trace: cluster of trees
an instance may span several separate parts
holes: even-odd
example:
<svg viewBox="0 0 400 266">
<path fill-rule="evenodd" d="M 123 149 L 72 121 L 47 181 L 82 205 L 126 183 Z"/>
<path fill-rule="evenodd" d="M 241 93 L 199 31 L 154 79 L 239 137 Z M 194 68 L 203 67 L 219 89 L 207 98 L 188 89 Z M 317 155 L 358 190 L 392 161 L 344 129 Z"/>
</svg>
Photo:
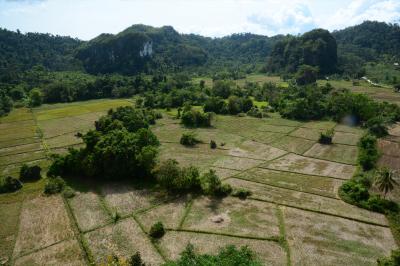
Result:
<svg viewBox="0 0 400 266">
<path fill-rule="evenodd" d="M 183 110 L 182 114 L 180 115 L 182 124 L 186 126 L 187 127 L 210 127 L 212 122 L 213 114 L 210 112 L 203 112 L 194 109 L 189 106 L 189 108 L 185 107 Z"/>
<path fill-rule="evenodd" d="M 387 134 L 386 125 L 400 120 L 400 108 L 398 105 L 385 102 L 377 102 L 366 95 L 353 93 L 345 89 L 334 89 L 329 83 L 324 86 L 317 86 L 316 84 L 304 86 L 298 86 L 291 84 L 288 89 L 283 89 L 276 88 L 278 96 L 269 103 L 286 118 L 299 120 L 320 119 L 329 118 L 339 122 L 345 119 L 350 120 L 355 124 L 360 124 L 368 128 L 371 133 L 375 135 L 380 136 Z"/>
<path fill-rule="evenodd" d="M 48 172 L 48 176 L 66 176 L 70 175 L 112 179 L 134 178 L 149 177 L 156 163 L 156 158 L 158 151 L 159 142 L 157 138 L 148 127 L 153 115 L 149 114 L 147 110 L 137 109 L 130 107 L 120 107 L 115 111 L 110 110 L 108 114 L 102 117 L 95 123 L 96 129 L 88 132 L 80 136 L 83 140 L 85 144 L 85 148 L 75 149 L 70 149 L 66 155 L 55 155 Z"/>
<path fill-rule="evenodd" d="M 214 196 L 224 196 L 229 194 L 232 192 L 232 188 L 227 184 L 223 184 L 213 169 L 201 175 L 200 174 L 199 169 L 193 166 L 185 167 L 180 167 L 177 161 L 172 159 L 169 159 L 159 164 L 154 171 L 158 183 L 167 190 L 173 192 L 201 192 L 202 194 Z"/>
</svg>

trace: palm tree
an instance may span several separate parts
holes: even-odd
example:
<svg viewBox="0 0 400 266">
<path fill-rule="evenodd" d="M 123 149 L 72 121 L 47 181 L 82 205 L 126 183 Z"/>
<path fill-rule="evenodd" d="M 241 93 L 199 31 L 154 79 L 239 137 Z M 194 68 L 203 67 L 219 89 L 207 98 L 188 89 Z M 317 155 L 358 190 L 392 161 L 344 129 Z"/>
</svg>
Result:
<svg viewBox="0 0 400 266">
<path fill-rule="evenodd" d="M 378 171 L 378 175 L 376 177 L 375 183 L 380 191 L 384 193 L 384 198 L 386 198 L 386 194 L 394 189 L 394 186 L 399 184 L 394 179 L 397 173 L 396 172 L 385 167 L 386 168 L 382 168 Z"/>
</svg>

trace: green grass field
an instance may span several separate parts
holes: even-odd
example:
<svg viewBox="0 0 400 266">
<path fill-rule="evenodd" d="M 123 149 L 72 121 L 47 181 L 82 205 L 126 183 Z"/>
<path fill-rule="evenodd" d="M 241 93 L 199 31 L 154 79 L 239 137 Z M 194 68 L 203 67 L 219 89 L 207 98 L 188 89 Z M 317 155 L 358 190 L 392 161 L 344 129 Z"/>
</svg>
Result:
<svg viewBox="0 0 400 266">
<path fill-rule="evenodd" d="M 191 129 L 202 142 L 192 149 L 179 144 L 181 133 L 189 131 L 174 118 L 174 110 L 167 112 L 162 109 L 163 117 L 151 128 L 161 142 L 159 160 L 174 158 L 184 166 L 195 165 L 203 172 L 213 168 L 222 179 L 236 188 L 248 188 L 253 194 L 245 200 L 232 197 L 222 199 L 188 196 L 168 196 L 153 189 L 129 183 L 104 183 L 95 185 L 80 181 L 72 186 L 78 191 L 74 198 L 67 199 L 62 196 L 42 197 L 44 180 L 25 184 L 21 191 L 0 195 L 0 262 L 9 262 L 13 265 L 69 264 L 78 265 L 104 262 L 111 254 L 126 257 L 139 250 L 146 264 L 159 265 L 167 260 L 177 258 L 188 242 L 192 243 L 198 252 L 214 252 L 220 247 L 230 244 L 250 246 L 266 265 L 311 265 L 318 259 L 328 265 L 372 265 L 379 257 L 387 255 L 396 246 L 385 216 L 346 204 L 339 199 L 337 193 L 339 186 L 355 172 L 356 143 L 363 132 L 360 128 L 351 128 L 328 121 L 301 122 L 283 119 L 277 113 L 263 119 L 217 115 L 211 128 Z M 97 100 L 88 102 L 48 105 L 33 109 L 16 109 L 8 116 L 0 119 L 0 168 L 3 174 L 10 174 L 17 177 L 20 165 L 25 162 L 31 164 L 39 163 L 45 172 L 49 164 L 49 155 L 54 152 L 64 153 L 68 147 L 79 145 L 80 141 L 74 135 L 92 128 L 95 120 L 110 108 L 132 104 L 131 100 Z M 151 225 L 161 220 L 167 228 L 167 234 L 159 241 L 152 241 L 148 234 Z M 334 128 L 334 145 L 322 146 L 317 143 L 320 131 Z M 253 82 L 276 81 L 280 79 L 256 75 L 248 78 Z M 216 140 L 217 149 L 210 149 L 210 140 Z M 115 221 L 116 213 L 120 218 Z"/>
</svg>

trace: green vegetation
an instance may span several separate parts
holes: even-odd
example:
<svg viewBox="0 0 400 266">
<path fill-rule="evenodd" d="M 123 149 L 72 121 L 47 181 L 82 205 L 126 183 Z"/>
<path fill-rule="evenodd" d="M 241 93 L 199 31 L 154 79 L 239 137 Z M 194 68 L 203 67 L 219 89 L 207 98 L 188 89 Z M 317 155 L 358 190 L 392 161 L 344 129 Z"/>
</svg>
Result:
<svg viewBox="0 0 400 266">
<path fill-rule="evenodd" d="M 245 246 L 238 249 L 233 246 L 228 246 L 220 250 L 217 255 L 211 255 L 205 254 L 199 255 L 195 253 L 193 246 L 189 244 L 186 248 L 181 254 L 181 258 L 175 261 L 171 261 L 164 264 L 164 266 L 180 266 L 199 265 L 222 266 L 237 266 L 242 265 L 257 266 L 262 265 L 255 256 L 253 252 L 249 248 Z"/>
<path fill-rule="evenodd" d="M 332 144 L 332 140 L 334 135 L 334 131 L 335 130 L 331 129 L 325 132 L 321 132 L 320 135 L 319 139 L 319 143 L 324 144 Z"/>
<path fill-rule="evenodd" d="M 107 115 L 102 117 L 95 123 L 96 128 L 81 136 L 86 146 L 78 150 L 71 148 L 68 154 L 64 155 L 54 155 L 53 162 L 48 172 L 48 176 L 65 176 L 70 175 L 112 179 L 136 178 L 149 176 L 156 162 L 157 149 L 159 142 L 156 136 L 148 128 L 150 119 L 146 112 L 130 107 L 119 107 L 115 112 L 110 110 Z"/>
<path fill-rule="evenodd" d="M 158 222 L 154 224 L 153 224 L 150 229 L 149 234 L 152 238 L 157 239 L 158 239 L 164 236 L 165 232 L 165 230 L 164 226 L 162 222 Z"/>
<path fill-rule="evenodd" d="M 24 182 L 29 181 L 36 181 L 40 179 L 41 177 L 41 167 L 36 165 L 32 166 L 28 166 L 27 164 L 23 164 L 21 168 L 20 167 L 20 172 L 19 177 L 20 175 L 20 180 Z"/>
<path fill-rule="evenodd" d="M 196 136 L 193 132 L 189 132 L 187 133 L 183 133 L 180 139 L 180 144 L 184 145 L 185 146 L 194 146 L 199 143 L 201 143 L 201 142 Z"/>
<path fill-rule="evenodd" d="M 14 192 L 22 188 L 22 184 L 19 180 L 15 178 L 10 176 L 5 176 L 7 177 L 1 177 L 0 180 L 0 194 L 3 193 L 7 193 Z"/>
<path fill-rule="evenodd" d="M 48 178 L 44 188 L 44 192 L 46 195 L 50 195 L 54 194 L 61 193 L 66 186 L 66 184 L 64 180 L 60 177 L 52 177 Z"/>
<path fill-rule="evenodd" d="M 183 125 L 187 127 L 210 127 L 211 125 L 212 117 L 213 117 L 212 113 L 208 113 L 208 112 L 204 113 L 200 111 L 189 108 L 188 109 L 184 108 L 187 110 L 184 110 L 181 116 L 181 120 Z"/>
<path fill-rule="evenodd" d="M 375 168 L 379 155 L 377 145 L 377 138 L 369 134 L 363 136 L 360 140 L 358 144 L 359 149 L 358 162 L 364 170 L 370 170 L 374 168 Z"/>
</svg>

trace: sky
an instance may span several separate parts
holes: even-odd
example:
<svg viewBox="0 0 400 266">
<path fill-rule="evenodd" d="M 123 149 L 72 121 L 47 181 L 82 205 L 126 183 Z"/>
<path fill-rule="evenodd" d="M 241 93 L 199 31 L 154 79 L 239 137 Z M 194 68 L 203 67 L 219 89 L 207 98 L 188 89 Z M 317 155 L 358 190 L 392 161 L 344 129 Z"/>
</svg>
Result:
<svg viewBox="0 0 400 266">
<path fill-rule="evenodd" d="M 235 33 L 248 32 L 270 36 L 278 34 L 300 34 L 315 28 L 324 28 L 331 31 L 359 24 L 366 20 L 374 20 L 395 23 L 400 22 L 400 0 L 0 0 L 0 27 L 14 31 L 18 29 L 22 32 L 35 32 L 50 33 L 56 35 L 66 35 L 84 40 L 88 40 L 97 36 L 102 33 L 117 33 L 134 24 L 144 24 L 154 26 L 172 25 L 179 33 L 193 33 L 213 37 L 219 37 Z"/>
</svg>

